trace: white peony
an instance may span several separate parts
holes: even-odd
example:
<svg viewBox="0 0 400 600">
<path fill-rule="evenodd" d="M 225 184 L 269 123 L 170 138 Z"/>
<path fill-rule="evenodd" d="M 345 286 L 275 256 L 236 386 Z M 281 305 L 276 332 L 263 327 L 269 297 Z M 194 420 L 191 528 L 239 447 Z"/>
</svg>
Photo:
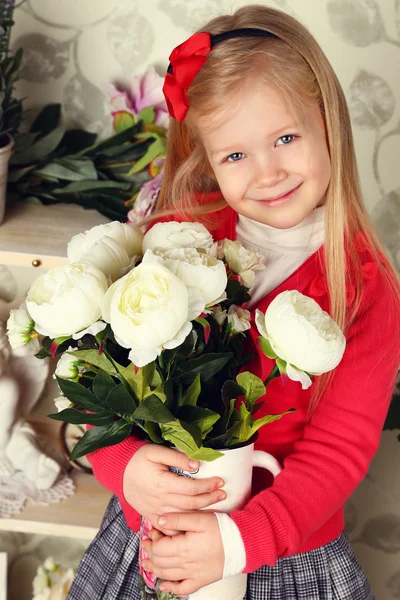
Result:
<svg viewBox="0 0 400 600">
<path fill-rule="evenodd" d="M 102 310 L 104 320 L 110 324 L 117 342 L 125 348 L 131 349 L 129 356 L 130 360 L 137 366 L 141 367 L 156 359 L 161 352 L 163 348 L 174 348 L 181 344 L 190 332 L 192 328 L 191 320 L 197 317 L 202 311 L 204 307 L 204 302 L 194 307 L 190 307 L 188 290 L 183 282 L 163 265 L 155 262 L 149 262 L 141 264 L 111 286 L 104 298 Z"/>
<path fill-rule="evenodd" d="M 238 333 L 247 331 L 251 327 L 250 322 L 250 312 L 235 305 L 230 305 L 227 315 L 228 322 L 230 325 L 232 333 Z"/>
<path fill-rule="evenodd" d="M 143 263 L 156 262 L 161 263 L 182 280 L 186 286 L 192 290 L 194 295 L 200 297 L 206 306 L 211 306 L 223 297 L 227 284 L 226 268 L 223 262 L 212 257 L 204 252 L 200 252 L 193 248 L 173 248 L 166 251 L 153 251 L 147 250 L 143 258 Z"/>
<path fill-rule="evenodd" d="M 212 236 L 202 224 L 195 222 L 173 222 L 159 223 L 155 224 L 145 235 L 143 241 L 143 254 L 148 250 L 156 251 L 158 250 L 163 251 L 175 248 L 205 249 L 210 248 L 213 244 Z"/>
<path fill-rule="evenodd" d="M 40 333 L 54 338 L 64 336 L 72 335 L 88 327 L 100 319 L 101 313 L 101 304 L 108 287 L 106 276 L 96 267 L 89 263 L 74 263 L 51 269 L 34 281 L 28 293 L 26 304 L 29 314 L 35 322 L 36 330 Z"/>
<path fill-rule="evenodd" d="M 73 406 L 73 402 L 72 404 L 69 399 L 62 395 L 61 395 L 53 400 L 58 411 L 59 412 L 60 412 L 65 409 Z"/>
<path fill-rule="evenodd" d="M 137 258 L 142 255 L 142 245 L 143 235 L 139 228 L 135 226 L 114 221 L 110 223 L 96 226 L 86 232 L 75 235 L 68 244 L 67 249 L 67 255 L 70 263 L 79 262 L 90 262 L 99 268 L 105 275 L 110 276 L 113 281 L 117 279 L 128 270 L 135 262 Z"/>
<path fill-rule="evenodd" d="M 38 338 L 38 334 L 35 329 L 35 323 L 27 311 L 22 307 L 15 309 L 11 309 L 9 317 L 7 321 L 7 335 L 11 348 L 16 349 L 24 348 L 29 349 L 29 353 L 36 354 L 40 349 L 40 344 Z"/>
<path fill-rule="evenodd" d="M 331 371 L 339 364 L 345 350 L 346 340 L 340 328 L 332 318 L 312 299 L 295 290 L 289 290 L 280 294 L 271 302 L 264 316 L 258 309 L 256 313 L 256 325 L 261 335 L 268 340 L 273 350 L 279 358 L 287 363 L 287 374 L 289 378 L 301 382 L 304 390 L 311 385 L 311 381 L 307 374 L 318 375 Z"/>
<path fill-rule="evenodd" d="M 58 361 L 54 375 L 63 379 L 77 380 L 80 374 L 85 371 L 85 368 L 82 366 L 84 362 L 79 360 L 70 353 L 77 351 L 77 348 L 69 347 L 67 351 L 62 355 Z"/>
<path fill-rule="evenodd" d="M 233 241 L 226 238 L 220 245 L 219 253 L 223 255 L 231 270 L 239 276 L 240 283 L 249 289 L 253 285 L 255 278 L 255 271 L 265 270 L 265 267 L 262 255 L 258 252 L 254 252 L 247 249 L 238 241 Z"/>
</svg>

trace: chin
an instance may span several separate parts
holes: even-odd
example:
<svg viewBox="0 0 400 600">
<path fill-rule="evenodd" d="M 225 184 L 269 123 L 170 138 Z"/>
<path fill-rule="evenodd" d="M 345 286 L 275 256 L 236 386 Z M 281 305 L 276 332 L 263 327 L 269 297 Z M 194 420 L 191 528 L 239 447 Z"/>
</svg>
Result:
<svg viewBox="0 0 400 600">
<path fill-rule="evenodd" d="M 257 216 L 249 217 L 259 222 L 267 225 L 274 228 L 279 229 L 288 229 L 292 228 L 296 226 L 304 220 L 310 211 L 304 214 L 299 215 L 296 211 L 292 209 L 287 211 L 282 211 L 280 215 L 277 211 L 274 215 L 270 209 L 268 209 L 259 212 Z"/>
</svg>

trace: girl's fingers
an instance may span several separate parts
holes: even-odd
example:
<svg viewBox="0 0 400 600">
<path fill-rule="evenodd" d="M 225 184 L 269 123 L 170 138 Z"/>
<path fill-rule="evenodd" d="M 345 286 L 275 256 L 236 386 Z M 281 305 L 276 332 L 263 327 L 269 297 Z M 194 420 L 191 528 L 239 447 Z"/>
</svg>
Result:
<svg viewBox="0 0 400 600">
<path fill-rule="evenodd" d="M 158 491 L 166 492 L 181 495 L 194 496 L 212 492 L 221 489 L 225 483 L 221 478 L 216 477 L 201 479 L 192 479 L 188 477 L 178 476 L 168 471 L 161 474 L 160 475 L 158 486 Z"/>
<path fill-rule="evenodd" d="M 147 558 L 143 563 L 144 570 L 154 573 L 158 577 L 164 580 L 166 579 L 175 582 L 180 581 L 184 578 L 185 574 L 183 569 L 179 567 L 177 568 L 160 568 L 153 565 Z"/>
<path fill-rule="evenodd" d="M 183 453 L 160 445 L 153 445 L 148 456 L 151 461 L 162 465 L 175 467 L 184 471 L 197 471 L 200 465 L 199 461 L 190 459 Z"/>
<path fill-rule="evenodd" d="M 179 495 L 169 494 L 166 499 L 170 508 L 169 510 L 163 510 L 163 512 L 192 511 L 198 510 L 207 507 L 223 500 L 226 498 L 226 493 L 220 489 L 213 492 L 194 496 Z"/>
<path fill-rule="evenodd" d="M 143 568 L 150 571 L 162 569 L 174 569 L 181 568 L 180 563 L 181 559 L 177 557 L 163 556 L 161 557 L 157 556 L 157 557 L 153 555 L 152 557 L 143 560 L 142 563 Z"/>
</svg>

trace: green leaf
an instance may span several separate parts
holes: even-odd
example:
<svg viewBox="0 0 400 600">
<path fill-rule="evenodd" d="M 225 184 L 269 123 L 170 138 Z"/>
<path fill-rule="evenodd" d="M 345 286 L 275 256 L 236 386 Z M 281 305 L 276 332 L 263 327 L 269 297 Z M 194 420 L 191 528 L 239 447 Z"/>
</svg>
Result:
<svg viewBox="0 0 400 600">
<path fill-rule="evenodd" d="M 200 450 L 192 436 L 182 425 L 178 419 L 176 419 L 166 424 L 161 424 L 160 426 L 162 437 L 165 441 L 169 441 L 177 448 L 178 448 L 191 458 L 193 454 Z"/>
<path fill-rule="evenodd" d="M 245 391 L 243 387 L 236 382 L 232 380 L 227 380 L 224 384 L 221 392 L 222 398 L 226 406 L 229 406 L 231 399 L 236 399 L 241 396 L 245 395 Z"/>
<path fill-rule="evenodd" d="M 34 170 L 33 174 L 48 178 L 52 178 L 56 180 L 81 181 L 89 179 L 93 180 L 97 180 L 97 172 L 94 165 L 90 159 L 86 158 L 80 158 L 82 159 L 68 160 L 56 159 L 44 166 Z"/>
<path fill-rule="evenodd" d="M 154 380 L 155 383 L 162 381 L 158 374 L 156 375 L 155 363 L 152 362 L 144 367 L 139 368 L 137 372 L 135 372 L 135 366 L 131 363 L 128 367 L 124 367 L 121 365 L 117 365 L 118 371 L 128 384 L 138 401 L 141 402 L 147 397 L 152 394 L 158 395 L 161 400 L 163 397 L 165 402 L 165 396 L 162 389 L 154 390 L 150 387 Z"/>
<path fill-rule="evenodd" d="M 130 394 L 126 387 L 122 384 L 118 384 L 112 389 L 108 395 L 106 400 L 106 404 L 109 408 L 112 411 L 120 416 L 126 417 L 127 420 L 131 420 L 134 413 L 136 409 L 136 404 L 133 398 Z"/>
<path fill-rule="evenodd" d="M 123 145 L 126 142 L 132 141 L 136 135 L 141 129 L 143 124 L 140 120 L 135 125 L 104 140 L 97 143 L 90 147 L 85 149 L 84 152 L 86 155 L 90 155 L 101 156 L 103 151 L 109 148 Z"/>
<path fill-rule="evenodd" d="M 182 399 L 181 404 L 183 406 L 189 406 L 194 407 L 197 405 L 197 401 L 201 391 L 201 378 L 199 373 L 193 382 L 188 389 L 185 395 Z"/>
<path fill-rule="evenodd" d="M 223 453 L 211 448 L 206 447 L 202 447 L 188 455 L 190 459 L 199 460 L 207 462 L 211 462 L 223 456 Z"/>
<path fill-rule="evenodd" d="M 153 422 L 148 421 L 144 423 L 144 428 L 149 436 L 151 441 L 158 444 L 163 444 L 164 440 L 162 439 L 161 434 L 160 428 L 158 424 Z"/>
<path fill-rule="evenodd" d="M 286 374 L 286 361 L 283 360 L 279 358 L 277 358 L 276 363 L 277 366 L 281 375 Z"/>
<path fill-rule="evenodd" d="M 57 382 L 64 396 L 73 403 L 89 411 L 97 413 L 101 408 L 105 408 L 104 404 L 94 396 L 95 395 L 82 385 L 68 380 L 56 377 Z"/>
<path fill-rule="evenodd" d="M 202 435 L 200 430 L 198 426 L 195 424 L 188 423 L 180 419 L 179 420 L 182 426 L 191 436 L 195 442 L 197 447 L 200 448 L 202 445 Z"/>
<path fill-rule="evenodd" d="M 110 393 L 117 385 L 111 376 L 102 370 L 100 369 L 96 375 L 93 381 L 92 388 L 94 395 L 105 405 L 107 398 Z"/>
<path fill-rule="evenodd" d="M 73 353 L 74 357 L 78 358 L 97 367 L 110 375 L 116 376 L 117 372 L 110 360 L 106 357 L 104 353 L 99 354 L 97 349 L 90 350 L 79 350 Z"/>
<path fill-rule="evenodd" d="M 117 189 L 126 190 L 130 189 L 131 185 L 130 183 L 117 182 L 111 181 L 99 181 L 95 179 L 85 180 L 83 181 L 75 181 L 69 184 L 64 187 L 60 187 L 53 189 L 53 194 L 61 195 L 81 193 L 87 191 L 93 192 L 97 190 Z"/>
<path fill-rule="evenodd" d="M 166 405 L 162 402 L 158 396 L 153 394 L 143 400 L 133 414 L 132 419 L 136 421 L 137 419 L 159 423 L 168 423 L 175 419 L 174 415 L 169 411 Z"/>
<path fill-rule="evenodd" d="M 29 147 L 22 151 L 12 157 L 12 164 L 21 164 L 33 162 L 46 158 L 55 150 L 63 138 L 65 131 L 62 126 L 58 126 L 46 135 L 35 142 Z"/>
<path fill-rule="evenodd" d="M 133 114 L 126 111 L 118 111 L 114 117 L 113 125 L 116 132 L 119 133 L 128 129 L 136 124 L 136 120 Z"/>
<path fill-rule="evenodd" d="M 273 359 L 277 358 L 277 355 L 272 348 L 272 347 L 269 341 L 265 338 L 261 336 L 257 338 L 258 343 L 261 350 L 268 358 Z"/>
<path fill-rule="evenodd" d="M 143 169 L 153 160 L 160 155 L 165 155 L 166 151 L 166 138 L 157 137 L 155 141 L 151 145 L 148 149 L 145 155 L 138 161 L 136 163 L 130 171 L 129 170 L 128 177 L 136 173 L 137 173 Z"/>
<path fill-rule="evenodd" d="M 128 437 L 131 432 L 132 424 L 127 423 L 123 420 L 119 420 L 109 425 L 97 426 L 92 428 L 87 431 L 76 445 L 70 455 L 70 459 L 74 460 L 82 456 L 90 453 L 100 448 L 102 448 L 119 443 Z"/>
<path fill-rule="evenodd" d="M 178 412 L 178 417 L 181 422 L 183 421 L 191 425 L 195 425 L 200 429 L 202 440 L 212 431 L 214 425 L 220 418 L 219 414 L 209 409 L 195 406 L 185 405 L 180 408 Z"/>
<path fill-rule="evenodd" d="M 63 155 L 72 155 L 78 153 L 94 144 L 97 138 L 97 134 L 93 133 L 80 129 L 70 129 L 66 131 L 64 136 L 59 147 L 63 149 Z"/>
<path fill-rule="evenodd" d="M 262 380 L 253 374 L 249 372 L 244 372 L 237 375 L 236 379 L 238 383 L 245 391 L 246 403 L 248 410 L 251 412 L 256 401 L 266 393 L 266 389 Z"/>
<path fill-rule="evenodd" d="M 65 421 L 69 423 L 78 424 L 105 425 L 114 421 L 114 416 L 109 412 L 105 411 L 101 411 L 95 414 L 80 411 L 73 408 L 67 408 L 57 413 L 53 414 L 46 415 L 51 419 L 61 421 Z"/>
<path fill-rule="evenodd" d="M 254 419 L 251 427 L 249 439 L 253 435 L 263 426 L 266 424 L 279 420 L 284 416 L 293 412 L 295 412 L 295 408 L 290 410 L 285 412 L 281 414 L 271 415 L 267 415 L 261 418 L 254 421 Z"/>
<path fill-rule="evenodd" d="M 39 113 L 33 121 L 29 130 L 31 133 L 35 133 L 39 132 L 45 135 L 49 133 L 59 125 L 61 117 L 61 103 L 47 104 Z"/>
<path fill-rule="evenodd" d="M 252 436 L 251 429 L 253 424 L 253 420 L 251 414 L 248 410 L 245 403 L 242 403 L 238 411 L 239 415 L 239 419 L 234 430 L 231 435 L 237 439 L 239 443 L 247 441 Z"/>
<path fill-rule="evenodd" d="M 146 125 L 154 122 L 155 116 L 155 110 L 153 106 L 149 106 L 141 110 L 141 111 L 138 116 L 138 119 L 143 121 L 144 125 Z"/>
<path fill-rule="evenodd" d="M 183 364 L 176 373 L 176 377 L 182 378 L 185 381 L 191 380 L 193 376 L 201 375 L 201 381 L 207 381 L 222 369 L 233 356 L 233 353 L 208 353 L 197 358 L 191 359 Z"/>
</svg>

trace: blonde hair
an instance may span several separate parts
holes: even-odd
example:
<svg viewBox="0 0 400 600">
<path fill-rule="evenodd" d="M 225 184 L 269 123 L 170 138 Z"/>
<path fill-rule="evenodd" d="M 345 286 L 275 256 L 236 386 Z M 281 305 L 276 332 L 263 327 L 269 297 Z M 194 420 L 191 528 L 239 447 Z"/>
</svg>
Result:
<svg viewBox="0 0 400 600">
<path fill-rule="evenodd" d="M 223 108 L 225 99 L 231 98 L 252 80 L 264 78 L 265 82 L 282 93 L 290 108 L 300 120 L 307 121 L 307 104 L 318 103 L 324 122 L 332 169 L 332 174 L 326 197 L 326 216 L 324 254 L 325 269 L 329 292 L 330 314 L 345 332 L 354 320 L 360 307 L 363 285 L 360 258 L 355 247 L 354 239 L 357 233 L 363 230 L 373 255 L 396 298 L 400 292 L 399 281 L 391 265 L 383 267 L 379 258 L 386 253 L 375 233 L 362 198 L 355 154 L 350 117 L 343 90 L 329 62 L 313 36 L 296 20 L 282 11 L 259 5 L 242 7 L 232 15 L 219 16 L 208 23 L 200 30 L 215 34 L 239 28 L 255 27 L 264 29 L 276 35 L 280 39 L 260 37 L 227 40 L 215 45 L 206 62 L 194 79 L 187 93 L 190 108 L 183 123 L 171 119 L 164 178 L 155 215 L 177 213 L 208 225 L 212 224 L 212 213 L 227 206 L 223 198 L 208 204 L 200 203 L 197 195 L 219 190 L 196 128 L 196 120 L 210 118 Z M 333 373 L 316 378 L 309 408 L 313 411 L 332 378 Z M 355 298 L 349 311 L 346 306 L 346 271 L 355 274 Z"/>
</svg>

